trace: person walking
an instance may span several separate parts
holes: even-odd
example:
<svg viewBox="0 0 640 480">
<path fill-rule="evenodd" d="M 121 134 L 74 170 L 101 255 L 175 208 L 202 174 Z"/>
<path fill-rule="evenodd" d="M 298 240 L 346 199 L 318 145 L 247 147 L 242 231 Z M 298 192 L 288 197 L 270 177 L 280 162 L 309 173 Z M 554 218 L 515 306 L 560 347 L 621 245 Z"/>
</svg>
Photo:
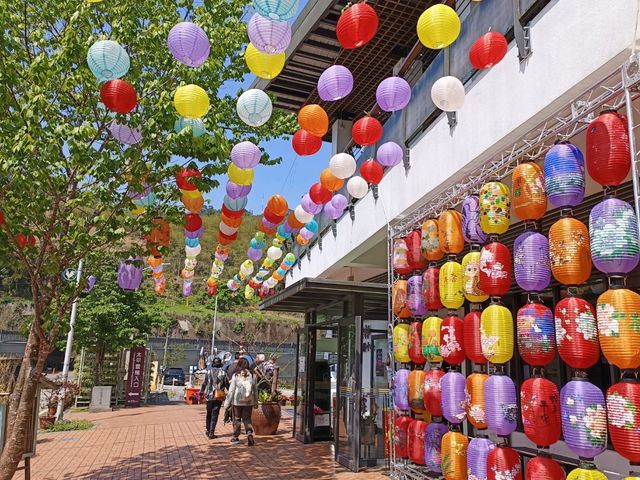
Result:
<svg viewBox="0 0 640 480">
<path fill-rule="evenodd" d="M 220 358 L 213 358 L 209 357 L 208 366 L 204 381 L 200 390 L 200 395 L 206 399 L 206 434 L 209 439 L 215 438 L 215 430 L 217 423 L 221 406 L 225 398 L 225 390 L 227 390 L 229 383 L 226 373 L 222 368 L 222 362 Z"/>
<path fill-rule="evenodd" d="M 258 407 L 258 397 L 255 377 L 249 369 L 249 364 L 246 358 L 239 358 L 235 373 L 231 379 L 229 390 L 225 403 L 225 409 L 233 408 L 233 435 L 231 441 L 232 444 L 238 444 L 241 427 L 241 423 L 243 423 L 249 447 L 255 444 L 253 436 L 253 429 L 251 421 L 252 410 Z"/>
</svg>

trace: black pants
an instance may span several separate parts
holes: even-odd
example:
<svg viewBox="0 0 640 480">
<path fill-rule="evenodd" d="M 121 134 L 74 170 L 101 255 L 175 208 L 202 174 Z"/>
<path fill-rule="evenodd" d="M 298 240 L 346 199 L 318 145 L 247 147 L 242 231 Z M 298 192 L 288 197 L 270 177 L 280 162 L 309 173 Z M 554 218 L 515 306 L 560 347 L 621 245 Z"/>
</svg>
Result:
<svg viewBox="0 0 640 480">
<path fill-rule="evenodd" d="M 221 406 L 222 406 L 222 401 L 212 400 L 207 402 L 206 425 L 207 432 L 214 434 L 218 419 Z"/>
<path fill-rule="evenodd" d="M 237 406 L 233 405 L 233 413 L 234 417 L 233 422 L 233 437 L 238 438 L 240 434 L 241 426 L 241 421 L 244 425 L 246 435 L 253 435 L 253 429 L 251 421 L 253 406 Z"/>
</svg>

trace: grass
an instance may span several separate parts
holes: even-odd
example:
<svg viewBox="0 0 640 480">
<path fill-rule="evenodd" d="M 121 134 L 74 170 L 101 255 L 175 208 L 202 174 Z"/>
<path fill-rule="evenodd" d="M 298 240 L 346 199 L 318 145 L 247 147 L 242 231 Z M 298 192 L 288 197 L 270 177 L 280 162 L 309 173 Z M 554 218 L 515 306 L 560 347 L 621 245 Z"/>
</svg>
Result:
<svg viewBox="0 0 640 480">
<path fill-rule="evenodd" d="M 44 430 L 47 432 L 60 432 L 82 430 L 87 430 L 93 428 L 94 424 L 93 422 L 86 420 L 64 420 L 57 422 Z"/>
</svg>

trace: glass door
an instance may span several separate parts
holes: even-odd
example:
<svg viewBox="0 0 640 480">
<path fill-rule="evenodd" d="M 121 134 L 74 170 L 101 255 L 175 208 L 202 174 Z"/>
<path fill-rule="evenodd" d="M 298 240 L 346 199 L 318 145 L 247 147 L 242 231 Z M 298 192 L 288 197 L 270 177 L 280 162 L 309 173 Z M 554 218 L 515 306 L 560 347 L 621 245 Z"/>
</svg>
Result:
<svg viewBox="0 0 640 480">
<path fill-rule="evenodd" d="M 337 433 L 335 440 L 336 456 L 338 463 L 352 470 L 357 470 L 358 463 L 357 448 L 357 438 L 355 429 L 359 423 L 356 418 L 357 406 L 358 378 L 356 354 L 356 327 L 352 319 L 349 324 L 341 324 L 338 333 L 338 373 L 337 386 L 338 396 L 336 422 L 334 429 Z"/>
<path fill-rule="evenodd" d="M 304 328 L 299 331 L 298 338 L 298 346 L 297 369 L 295 391 L 294 430 L 296 439 L 304 443 L 308 443 L 307 434 L 308 430 L 307 421 L 307 405 L 308 377 L 307 373 L 308 369 L 308 342 L 309 332 L 307 328 Z"/>
<path fill-rule="evenodd" d="M 319 327 L 316 331 L 315 339 L 316 343 L 313 370 L 313 406 L 312 417 L 313 421 L 312 434 L 313 441 L 332 440 L 334 436 L 332 419 L 334 418 L 337 404 L 336 395 L 337 391 L 338 329 L 334 327 Z"/>
</svg>

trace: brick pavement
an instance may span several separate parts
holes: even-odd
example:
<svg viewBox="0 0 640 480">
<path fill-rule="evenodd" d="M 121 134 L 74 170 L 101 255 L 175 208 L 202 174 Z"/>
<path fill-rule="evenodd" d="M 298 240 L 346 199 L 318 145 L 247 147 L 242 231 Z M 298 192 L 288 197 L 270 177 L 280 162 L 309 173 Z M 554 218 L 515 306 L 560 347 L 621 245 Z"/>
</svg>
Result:
<svg viewBox="0 0 640 480">
<path fill-rule="evenodd" d="M 247 448 L 244 436 L 242 445 L 230 445 L 231 431 L 230 425 L 222 426 L 222 412 L 218 427 L 218 438 L 209 441 L 204 434 L 204 406 L 177 405 L 151 406 L 96 414 L 80 413 L 67 415 L 66 418 L 85 418 L 94 421 L 96 425 L 92 430 L 55 433 L 41 433 L 38 438 L 37 455 L 32 461 L 32 476 L 33 480 L 56 479 L 116 479 L 120 480 L 161 479 L 165 480 L 192 479 L 258 480 L 299 479 L 377 480 L 388 479 L 378 470 L 354 474 L 341 468 L 334 463 L 331 443 L 304 445 L 291 438 L 292 420 L 284 414 L 277 436 L 256 438 L 257 446 Z M 18 471 L 13 480 L 24 479 L 23 473 Z"/>
</svg>

